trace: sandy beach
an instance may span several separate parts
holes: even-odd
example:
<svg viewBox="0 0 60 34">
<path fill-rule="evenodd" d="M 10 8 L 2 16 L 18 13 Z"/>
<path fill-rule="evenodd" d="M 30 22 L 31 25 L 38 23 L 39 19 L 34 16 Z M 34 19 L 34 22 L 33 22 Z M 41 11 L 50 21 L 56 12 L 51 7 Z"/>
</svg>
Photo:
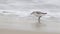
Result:
<svg viewBox="0 0 60 34">
<path fill-rule="evenodd" d="M 18 18 L 14 16 L 0 16 L 0 34 L 60 34 L 60 25 L 59 25 L 60 23 L 59 22 L 57 22 L 58 20 L 57 21 L 56 20 L 52 20 L 52 18 L 49 19 L 49 20 L 47 20 L 49 18 L 45 19 L 45 20 L 41 19 L 41 24 L 39 24 L 37 23 L 37 19 L 34 18 L 33 19 L 31 17 Z M 55 18 L 54 19 L 55 19 Z M 56 21 L 56 22 L 55 21 Z"/>
<path fill-rule="evenodd" d="M 37 32 L 27 31 L 23 31 L 19 30 L 21 31 L 17 30 L 12 30 L 4 29 L 0 29 L 0 34 L 60 34 L 60 33 L 56 33 L 55 31 L 55 33 L 43 32 Z"/>
</svg>

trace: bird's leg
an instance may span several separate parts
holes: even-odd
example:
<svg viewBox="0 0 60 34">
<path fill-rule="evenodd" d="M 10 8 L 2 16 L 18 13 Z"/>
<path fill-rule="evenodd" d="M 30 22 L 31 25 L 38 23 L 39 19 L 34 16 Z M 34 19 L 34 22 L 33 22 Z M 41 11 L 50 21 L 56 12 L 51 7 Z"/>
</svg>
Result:
<svg viewBox="0 0 60 34">
<path fill-rule="evenodd" d="M 39 16 L 38 19 L 38 23 L 40 23 L 40 18 L 43 16 Z"/>
</svg>

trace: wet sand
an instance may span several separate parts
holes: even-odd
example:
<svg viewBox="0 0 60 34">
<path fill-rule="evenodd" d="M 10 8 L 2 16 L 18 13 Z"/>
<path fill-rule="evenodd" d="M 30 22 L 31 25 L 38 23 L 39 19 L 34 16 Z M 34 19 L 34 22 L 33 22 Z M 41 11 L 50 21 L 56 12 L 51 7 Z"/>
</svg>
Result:
<svg viewBox="0 0 60 34">
<path fill-rule="evenodd" d="M 60 33 L 56 33 L 55 31 L 55 33 L 43 32 L 38 32 L 26 31 L 16 30 L 12 30 L 4 29 L 0 29 L 0 34 L 60 34 Z"/>
<path fill-rule="evenodd" d="M 47 19 L 41 20 L 41 24 L 37 23 L 37 20 L 33 19 L 29 17 L 28 18 L 24 17 L 26 18 L 19 18 L 13 17 L 7 16 L 9 17 L 5 16 L 0 16 L 0 34 L 60 34 L 60 24 L 58 20 L 58 22 L 54 20 L 55 18 L 53 20 L 50 18 L 51 19 Z"/>
</svg>

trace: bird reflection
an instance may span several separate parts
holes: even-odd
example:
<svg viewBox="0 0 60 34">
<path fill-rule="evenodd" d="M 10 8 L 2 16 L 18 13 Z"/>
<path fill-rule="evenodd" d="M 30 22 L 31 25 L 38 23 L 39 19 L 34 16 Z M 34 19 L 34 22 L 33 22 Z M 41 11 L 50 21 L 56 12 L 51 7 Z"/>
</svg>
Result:
<svg viewBox="0 0 60 34">
<path fill-rule="evenodd" d="M 38 23 L 33 23 L 33 28 L 36 29 L 40 29 L 41 25 L 41 24 L 37 22 Z"/>
</svg>

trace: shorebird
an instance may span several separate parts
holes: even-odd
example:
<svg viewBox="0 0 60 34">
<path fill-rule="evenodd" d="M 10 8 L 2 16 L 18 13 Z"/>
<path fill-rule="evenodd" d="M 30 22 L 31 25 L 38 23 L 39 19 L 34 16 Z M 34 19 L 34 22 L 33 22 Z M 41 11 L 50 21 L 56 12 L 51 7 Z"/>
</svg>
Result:
<svg viewBox="0 0 60 34">
<path fill-rule="evenodd" d="M 40 23 L 40 18 L 44 15 L 48 13 L 44 13 L 39 11 L 34 11 L 30 14 L 32 15 L 36 15 L 34 16 L 38 17 L 38 23 Z"/>
</svg>

